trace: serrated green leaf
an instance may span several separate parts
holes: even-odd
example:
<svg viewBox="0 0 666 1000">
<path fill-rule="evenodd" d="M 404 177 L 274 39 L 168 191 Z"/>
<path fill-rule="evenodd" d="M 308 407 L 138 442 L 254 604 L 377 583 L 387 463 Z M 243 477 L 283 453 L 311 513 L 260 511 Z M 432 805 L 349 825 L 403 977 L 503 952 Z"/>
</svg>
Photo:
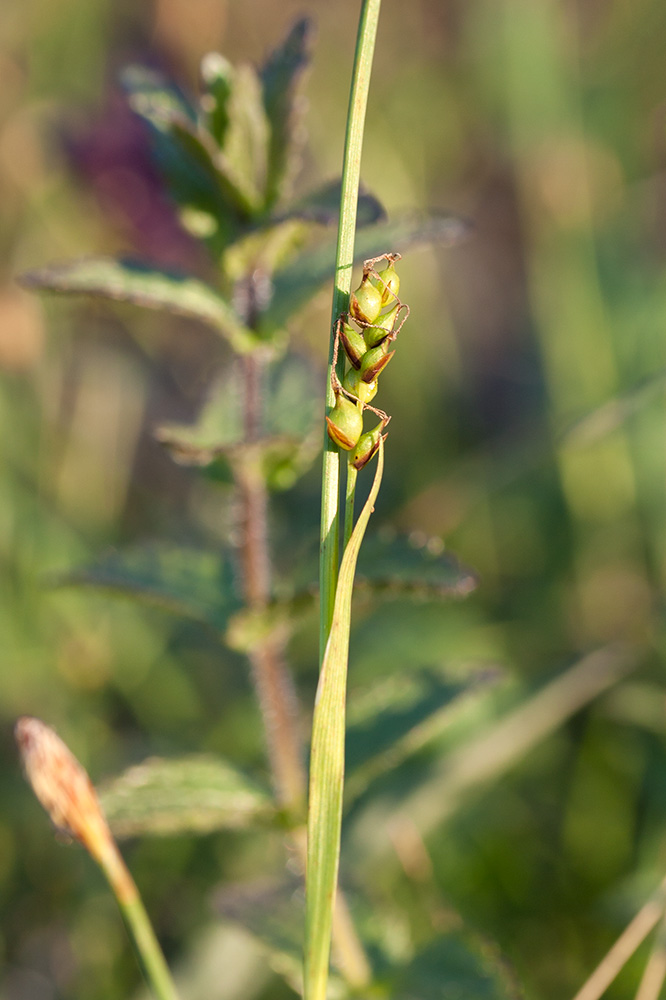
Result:
<svg viewBox="0 0 666 1000">
<path fill-rule="evenodd" d="M 224 633 L 229 615 L 238 610 L 239 602 L 235 594 L 231 564 L 219 554 L 171 547 L 164 545 L 153 545 L 113 552 L 93 565 L 73 569 L 54 577 L 52 581 L 55 586 L 86 586 L 113 592 L 209 626 L 219 634 Z"/>
<path fill-rule="evenodd" d="M 236 234 L 244 222 L 237 212 L 247 209 L 241 195 L 218 169 L 215 159 L 216 150 L 211 138 L 198 124 L 194 110 L 171 82 L 158 72 L 138 66 L 126 67 L 121 77 L 132 110 L 146 122 L 150 129 L 153 157 L 172 198 L 181 207 L 183 223 L 190 229 L 193 218 L 197 220 L 197 235 L 205 234 L 212 249 L 218 254 Z M 206 227 L 202 229 L 202 217 L 208 219 Z"/>
<path fill-rule="evenodd" d="M 248 353 L 264 342 L 242 324 L 232 308 L 218 292 L 197 278 L 158 269 L 144 262 L 109 258 L 87 258 L 34 270 L 22 276 L 21 282 L 28 287 L 61 294 L 84 294 L 166 311 L 196 319 L 210 327 L 227 339 L 237 353 Z"/>
<path fill-rule="evenodd" d="M 270 141 L 268 153 L 268 170 L 266 192 L 266 205 L 269 209 L 284 194 L 298 167 L 298 153 L 305 140 L 303 121 L 304 102 L 297 99 L 298 83 L 310 60 L 314 32 L 312 22 L 306 17 L 296 22 L 282 44 L 271 54 L 261 72 L 263 99 L 270 128 Z"/>
<path fill-rule="evenodd" d="M 339 179 L 327 183 L 292 204 L 274 219 L 281 222 L 290 219 L 299 219 L 324 225 L 332 225 L 337 224 L 340 208 L 341 182 Z M 376 197 L 361 187 L 357 204 L 357 227 L 360 228 L 386 221 L 387 217 L 384 207 Z"/>
<path fill-rule="evenodd" d="M 473 571 L 461 565 L 453 553 L 441 551 L 441 542 L 433 540 L 384 534 L 380 537 L 367 538 L 359 556 L 353 594 L 380 600 L 389 600 L 401 598 L 436 601 L 449 598 L 462 598 L 474 590 L 478 581 Z M 314 556 L 310 567 L 310 553 L 298 558 L 298 588 L 292 596 L 271 601 L 265 609 L 250 612 L 244 609 L 234 615 L 229 624 L 226 641 L 237 651 L 247 651 L 258 636 L 269 634 L 279 625 L 297 627 L 311 618 L 317 610 L 315 596 L 316 592 Z M 313 438 L 313 448 L 318 442 Z"/>
<path fill-rule="evenodd" d="M 265 824 L 275 818 L 276 812 L 269 790 L 260 785 L 225 760 L 206 755 L 193 755 L 175 760 L 151 758 L 104 785 L 99 791 L 102 805 L 113 832 L 118 837 L 145 835 L 204 834 L 215 830 L 245 828 Z"/>
<path fill-rule="evenodd" d="M 304 905 L 302 882 L 293 877 L 280 880 L 265 880 L 235 885 L 226 885 L 215 894 L 214 903 L 215 910 L 222 918 L 233 922 L 243 927 L 265 946 L 271 955 L 271 965 L 300 992 L 301 985 L 303 909 Z"/>
<path fill-rule="evenodd" d="M 321 449 L 321 433 L 315 432 L 304 438 L 284 436 L 266 437 L 248 444 L 217 445 L 213 447 L 202 447 L 177 430 L 164 426 L 156 431 L 156 438 L 167 447 L 176 461 L 183 465 L 205 468 L 212 471 L 216 479 L 220 475 L 225 481 L 224 467 L 256 471 L 269 489 L 276 492 L 291 488 L 298 479 L 308 471 Z"/>
<path fill-rule="evenodd" d="M 483 670 L 466 679 L 453 679 L 447 670 L 431 668 L 418 671 L 395 673 L 361 693 L 350 695 L 348 706 L 348 725 L 346 743 L 346 766 L 348 775 L 345 787 L 345 802 L 347 807 L 360 796 L 376 778 L 394 769 L 437 737 L 449 726 L 461 708 L 467 706 L 470 698 L 482 697 L 501 676 L 498 670 Z"/>
<path fill-rule="evenodd" d="M 290 317 L 306 304 L 324 282 L 332 279 L 335 271 L 336 240 L 330 239 L 305 252 L 288 266 L 277 272 L 273 277 L 273 292 L 270 304 L 262 318 L 262 328 L 265 332 L 281 329 Z M 470 226 L 461 220 L 448 215 L 433 215 L 423 218 L 407 217 L 359 230 L 356 235 L 354 258 L 356 263 L 385 252 L 404 252 L 413 247 L 429 244 L 450 246 L 458 242 L 468 234 Z"/>
<path fill-rule="evenodd" d="M 469 932 L 460 931 L 443 936 L 434 941 L 407 965 L 393 975 L 388 994 L 389 1000 L 471 1000 L 515 1000 L 523 995 L 497 949 Z"/>
<path fill-rule="evenodd" d="M 196 117 L 194 110 L 180 89 L 161 72 L 141 65 L 128 65 L 120 73 L 120 81 L 127 94 L 131 105 L 136 112 L 156 124 L 161 124 L 171 119 L 184 117 L 194 121 Z"/>
<path fill-rule="evenodd" d="M 268 164 L 269 127 L 263 103 L 261 83 L 254 69 L 248 65 L 235 67 L 230 97 L 228 103 L 229 122 L 226 132 L 224 145 L 216 160 L 218 168 L 224 175 L 229 183 L 240 195 L 246 208 L 251 215 L 262 211 L 264 206 Z"/>
<path fill-rule="evenodd" d="M 436 538 L 429 539 L 416 533 L 409 536 L 385 533 L 368 538 L 360 555 L 355 587 L 388 597 L 408 595 L 420 596 L 425 598 L 464 597 L 477 588 L 478 580 L 474 572 L 460 563 L 455 555 L 445 549 L 440 539 Z"/>
<path fill-rule="evenodd" d="M 265 420 L 266 436 L 249 444 L 244 441 L 243 418 L 243 402 L 240 390 L 241 381 L 234 369 L 215 384 L 197 422 L 191 425 L 163 425 L 156 433 L 157 438 L 166 445 L 181 464 L 209 467 L 224 460 L 229 464 L 258 470 L 271 489 L 280 490 L 288 488 L 308 470 L 321 447 L 321 435 L 317 420 L 319 401 L 313 387 L 313 373 L 302 360 L 292 356 L 271 368 L 268 380 Z"/>
</svg>

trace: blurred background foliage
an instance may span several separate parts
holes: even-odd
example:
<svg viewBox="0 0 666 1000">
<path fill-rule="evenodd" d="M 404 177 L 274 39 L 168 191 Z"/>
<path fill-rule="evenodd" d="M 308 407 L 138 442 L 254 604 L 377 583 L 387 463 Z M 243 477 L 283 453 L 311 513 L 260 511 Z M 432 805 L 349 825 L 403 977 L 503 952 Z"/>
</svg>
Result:
<svg viewBox="0 0 666 1000">
<path fill-rule="evenodd" d="M 394 415 L 375 525 L 439 537 L 480 575 L 480 588 L 463 602 L 404 601 L 359 607 L 352 642 L 351 691 L 418 668 L 502 668 L 508 679 L 466 724 L 479 730 L 592 650 L 629 642 L 634 670 L 453 805 L 440 801 L 447 785 L 425 785 L 425 840 L 405 819 L 390 826 L 390 849 L 365 886 L 371 907 L 361 920 L 404 955 L 455 909 L 501 946 L 533 997 L 571 996 L 665 872 L 666 780 L 663 598 L 666 569 L 664 406 L 666 298 L 666 78 L 662 69 L 666 11 L 660 1 L 418 0 L 382 10 L 362 176 L 390 212 L 441 207 L 472 220 L 473 237 L 456 249 L 414 252 L 401 264 L 402 288 L 412 310 L 397 359 L 384 375 L 382 405 Z M 129 61 L 160 67 L 191 88 L 203 54 L 217 48 L 233 61 L 261 61 L 300 13 L 314 16 L 319 36 L 308 84 L 310 141 L 299 184 L 305 190 L 339 173 L 358 4 L 205 0 L 6 0 L 0 10 L 0 580 L 2 795 L 0 846 L 2 993 L 9 1000 L 131 996 L 140 981 L 114 906 L 84 852 L 57 844 L 19 773 L 10 729 L 17 714 L 32 713 L 55 725 L 98 781 L 152 754 L 219 753 L 259 774 L 265 773 L 262 732 L 244 661 L 196 625 L 95 592 L 48 588 L 49 574 L 88 563 L 109 548 L 158 539 L 213 547 L 229 534 L 228 487 L 175 464 L 152 434 L 157 425 L 191 421 L 229 357 L 219 339 L 190 321 L 118 306 L 37 298 L 18 288 L 15 275 L 48 262 L 93 253 L 133 253 L 194 272 L 206 265 L 158 187 L 142 128 L 129 112 L 116 80 Z M 171 960 L 187 969 L 188 996 L 224 1000 L 292 996 L 250 937 L 214 916 L 213 890 L 284 868 L 282 836 L 233 832 L 128 842 L 124 849 Z M 362 882 L 376 826 L 417 782 L 447 761 L 442 739 L 384 782 L 384 812 L 351 811 L 343 853 L 343 877 Z M 316 466 L 295 488 L 274 498 L 273 537 L 278 569 L 299 572 L 316 542 L 320 473 Z M 326 292 L 292 325 L 293 342 L 323 384 L 330 298 Z M 315 685 L 315 628 L 297 633 L 289 654 L 307 705 Z M 612 988 L 612 997 L 632 996 L 645 959 L 643 950 Z"/>
</svg>

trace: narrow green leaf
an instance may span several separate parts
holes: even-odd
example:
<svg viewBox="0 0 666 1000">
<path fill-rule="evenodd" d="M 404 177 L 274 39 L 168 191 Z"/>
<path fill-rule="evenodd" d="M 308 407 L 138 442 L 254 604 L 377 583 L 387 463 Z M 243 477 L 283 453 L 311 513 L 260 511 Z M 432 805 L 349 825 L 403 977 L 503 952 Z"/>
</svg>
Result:
<svg viewBox="0 0 666 1000">
<path fill-rule="evenodd" d="M 394 673 L 361 694 L 350 698 L 348 709 L 349 724 L 346 741 L 346 758 L 349 774 L 345 784 L 345 803 L 347 807 L 367 790 L 369 785 L 380 776 L 394 770 L 447 729 L 462 709 L 467 707 L 471 698 L 483 697 L 502 675 L 498 670 L 483 670 L 466 679 L 453 679 L 447 670 L 432 668 L 404 673 Z"/>
<path fill-rule="evenodd" d="M 262 319 L 262 327 L 267 331 L 280 329 L 294 313 L 304 306 L 324 282 L 332 279 L 335 271 L 336 241 L 331 239 L 305 252 L 289 265 L 275 274 L 273 280 L 273 293 L 270 305 Z M 359 262 L 387 251 L 404 252 L 413 247 L 429 244 L 450 246 L 458 242 L 469 233 L 469 226 L 461 220 L 448 215 L 432 215 L 422 218 L 405 217 L 375 226 L 362 229 L 357 232 L 354 248 L 354 261 Z"/>
<path fill-rule="evenodd" d="M 666 368 L 645 377 L 637 383 L 580 418 L 563 431 L 558 441 L 566 448 L 580 448 L 589 446 L 615 430 L 636 414 L 640 413 L 652 400 L 663 395 L 666 384 Z"/>
<path fill-rule="evenodd" d="M 265 824 L 275 818 L 275 809 L 269 790 L 260 785 L 225 760 L 205 755 L 193 755 L 174 760 L 151 758 L 104 785 L 100 790 L 100 799 L 114 834 L 119 837 L 142 835 L 204 834 L 215 830 L 244 828 Z"/>
<path fill-rule="evenodd" d="M 418 827 L 423 837 L 448 820 L 460 807 L 469 791 L 479 784 L 499 777 L 577 712 L 626 676 L 641 663 L 637 649 L 616 643 L 594 651 L 541 688 L 525 701 L 524 693 L 517 708 L 508 711 L 490 725 L 486 720 L 482 728 L 459 742 L 442 760 L 433 763 L 423 781 L 409 790 L 392 818 L 399 822 L 406 817 Z M 387 856 L 393 849 L 383 827 L 379 829 L 372 844 L 377 856 Z"/>
<path fill-rule="evenodd" d="M 261 72 L 264 104 L 270 128 L 270 140 L 268 156 L 268 172 L 266 192 L 266 205 L 268 209 L 284 194 L 297 169 L 299 148 L 304 144 L 305 132 L 302 121 L 305 104 L 297 99 L 298 82 L 310 61 L 314 31 L 311 19 L 303 18 L 296 22 L 282 44 L 271 54 Z"/>
<path fill-rule="evenodd" d="M 243 325 L 232 308 L 217 291 L 196 278 L 155 268 L 145 262 L 107 258 L 88 258 L 34 270 L 22 276 L 21 282 L 28 287 L 63 294 L 82 294 L 131 303 L 149 308 L 160 309 L 199 320 L 226 338 L 237 353 L 248 353 L 264 342 Z"/>
<path fill-rule="evenodd" d="M 383 444 L 379 447 L 377 468 L 371 491 L 358 519 L 342 558 L 336 591 L 332 625 L 323 658 L 314 711 L 311 745 L 306 895 L 305 996 L 312 997 L 322 995 L 328 971 L 331 931 L 338 872 L 344 772 L 345 711 L 349 639 L 354 574 L 360 548 L 380 487 L 384 462 Z"/>
<path fill-rule="evenodd" d="M 460 931 L 439 938 L 433 942 L 400 971 L 394 974 L 388 996 L 389 1000 L 439 1000 L 453 998 L 480 1000 L 516 1000 L 524 994 L 496 948 L 470 932 Z"/>
<path fill-rule="evenodd" d="M 224 634 L 229 615 L 237 610 L 239 605 L 235 592 L 231 565 L 218 554 L 175 548 L 164 545 L 154 545 L 113 552 L 92 566 L 78 568 L 59 575 L 52 580 L 55 586 L 86 586 L 113 592 L 209 626 L 219 634 Z"/>
</svg>

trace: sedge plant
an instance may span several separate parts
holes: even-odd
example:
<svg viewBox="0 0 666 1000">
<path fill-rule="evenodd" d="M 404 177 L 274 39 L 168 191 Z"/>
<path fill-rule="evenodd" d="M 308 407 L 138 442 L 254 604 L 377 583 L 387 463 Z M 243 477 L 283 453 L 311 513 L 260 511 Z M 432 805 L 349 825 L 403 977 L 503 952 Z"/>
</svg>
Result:
<svg viewBox="0 0 666 1000">
<path fill-rule="evenodd" d="M 387 219 L 378 199 L 360 186 L 361 150 L 380 0 L 362 0 L 341 181 L 296 195 L 294 188 L 303 137 L 301 87 L 313 43 L 310 23 L 300 20 L 260 68 L 232 65 L 217 52 L 202 60 L 199 93 L 191 97 L 158 72 L 133 66 L 122 77 L 131 108 L 145 123 L 153 154 L 182 227 L 200 242 L 210 264 L 204 275 L 176 274 L 145 260 L 93 258 L 46 266 L 25 276 L 26 285 L 55 293 L 91 295 L 195 318 L 224 339 L 228 369 L 193 426 L 160 426 L 155 435 L 180 463 L 233 484 L 234 533 L 218 551 L 188 555 L 186 565 L 139 548 L 63 574 L 59 584 L 96 586 L 160 606 L 206 625 L 226 647 L 245 655 L 262 719 L 271 786 L 221 757 L 197 755 L 179 760 L 152 759 L 111 783 L 101 796 L 101 812 L 87 777 L 50 729 L 33 720 L 22 720 L 17 731 L 31 782 L 56 823 L 86 844 L 112 884 L 156 998 L 172 1000 L 175 990 L 139 897 L 111 835 L 199 834 L 227 828 L 284 834 L 305 878 L 305 942 L 287 956 L 268 931 L 264 943 L 280 957 L 280 972 L 306 1000 L 324 1000 L 328 996 L 426 996 L 434 962 L 439 989 L 501 999 L 514 994 L 514 985 L 495 953 L 454 916 L 444 932 L 433 924 L 429 938 L 409 956 L 391 949 L 389 933 L 379 943 L 338 885 L 345 774 L 346 684 L 355 568 L 382 478 L 388 414 L 373 404 L 381 373 L 393 357 L 408 307 L 400 300 L 399 256 L 422 243 L 451 244 L 466 231 L 459 221 L 443 215 Z M 288 661 L 289 640 L 300 619 L 313 612 L 310 590 L 286 596 L 276 585 L 269 533 L 270 494 L 293 486 L 315 460 L 324 438 L 320 551 L 320 665 L 309 758 L 301 737 L 304 709 Z M 439 736 L 468 701 L 484 691 L 484 680 L 431 676 L 409 695 L 421 706 L 415 723 L 399 686 L 389 707 L 376 709 L 376 723 L 398 720 L 392 746 L 361 761 L 347 805 L 372 792 L 374 782 Z M 475 577 L 439 549 L 415 549 L 396 540 L 363 572 L 367 585 L 380 595 L 388 579 L 393 593 L 418 591 L 436 601 L 471 592 Z M 324 409 L 288 347 L 291 321 L 324 283 L 334 284 Z M 79 823 L 44 791 L 44 781 L 68 799 L 86 800 L 105 850 L 91 846 Z M 54 772 L 46 780 L 36 766 L 35 745 L 46 746 Z M 358 476 L 368 479 L 367 498 L 356 518 L 355 497 Z M 364 262 L 360 282 L 352 294 L 354 264 Z M 256 915 L 235 915 L 257 929 Z"/>
</svg>

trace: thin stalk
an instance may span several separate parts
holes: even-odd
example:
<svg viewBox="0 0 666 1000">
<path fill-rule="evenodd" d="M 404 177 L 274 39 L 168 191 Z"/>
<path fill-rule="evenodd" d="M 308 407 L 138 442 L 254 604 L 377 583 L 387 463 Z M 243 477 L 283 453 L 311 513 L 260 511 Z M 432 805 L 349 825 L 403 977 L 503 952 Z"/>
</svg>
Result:
<svg viewBox="0 0 666 1000">
<path fill-rule="evenodd" d="M 135 883 L 114 843 L 110 843 L 108 852 L 99 859 L 102 868 L 116 899 L 146 979 L 157 1000 L 178 1000 L 178 996 L 174 983 Z"/>
<path fill-rule="evenodd" d="M 657 932 L 655 942 L 636 994 L 636 1000 L 659 1000 L 666 977 L 666 922 L 663 917 Z"/>
<path fill-rule="evenodd" d="M 363 0 L 359 24 L 348 113 L 342 176 L 341 201 L 332 310 L 326 402 L 327 413 L 333 407 L 335 402 L 331 379 L 334 357 L 336 323 L 340 314 L 347 311 L 351 286 L 362 146 L 368 95 L 381 0 Z M 323 657 L 331 626 L 339 568 L 339 512 L 340 458 L 338 449 L 325 432 L 322 480 L 320 582 L 320 664 Z"/>
<path fill-rule="evenodd" d="M 630 958 L 663 916 L 666 887 L 666 879 L 664 879 L 657 890 L 644 905 L 632 920 L 587 980 L 576 994 L 573 1000 L 599 1000 Z"/>
<path fill-rule="evenodd" d="M 22 717 L 16 724 L 15 735 L 27 777 L 36 796 L 50 817 L 55 827 L 79 841 L 102 870 L 117 901 L 147 981 L 157 1000 L 178 1000 L 174 983 L 134 881 L 117 847 L 88 774 L 66 745 L 52 729 L 36 718 Z"/>
<path fill-rule="evenodd" d="M 346 548 L 352 533 L 354 524 L 354 516 L 355 494 L 357 478 L 358 472 L 349 460 L 347 466 L 344 533 L 343 548 Z"/>
<path fill-rule="evenodd" d="M 279 804 L 293 816 L 302 814 L 305 800 L 306 780 L 300 735 L 298 705 L 292 678 L 284 659 L 285 635 L 274 631 L 256 642 L 248 654 L 263 721 L 276 794 Z M 245 602 L 250 609 L 261 611 L 270 601 L 271 579 L 268 533 L 268 495 L 263 471 L 250 459 L 237 466 L 236 473 L 241 524 L 240 558 Z M 262 384 L 265 361 L 256 352 L 243 359 L 244 387 L 244 440 L 249 445 L 260 439 L 262 428 Z"/>
</svg>

